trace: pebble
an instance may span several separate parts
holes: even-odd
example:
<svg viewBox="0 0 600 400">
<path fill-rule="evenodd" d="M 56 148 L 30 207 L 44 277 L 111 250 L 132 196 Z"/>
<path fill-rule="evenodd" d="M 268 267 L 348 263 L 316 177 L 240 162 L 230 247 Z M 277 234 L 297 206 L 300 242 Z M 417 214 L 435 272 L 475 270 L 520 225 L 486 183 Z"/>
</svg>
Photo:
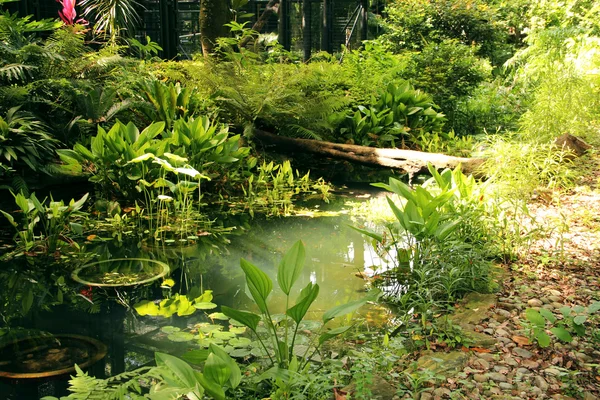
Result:
<svg viewBox="0 0 600 400">
<path fill-rule="evenodd" d="M 527 301 L 527 304 L 531 307 L 541 307 L 543 304 L 544 303 L 540 300 L 535 298 Z"/>
<path fill-rule="evenodd" d="M 431 394 L 424 392 L 419 396 L 420 400 L 432 400 L 433 398 L 433 396 Z"/>
<path fill-rule="evenodd" d="M 487 334 L 492 335 L 494 334 L 494 330 L 490 328 L 487 328 L 482 331 Z"/>
<path fill-rule="evenodd" d="M 533 355 L 531 352 L 525 349 L 517 347 L 512 350 L 513 354 L 520 357 L 524 359 L 530 359 Z"/>
<path fill-rule="evenodd" d="M 542 297 L 540 300 L 545 304 L 549 304 L 551 302 L 549 298 L 545 297 Z"/>
<path fill-rule="evenodd" d="M 514 343 L 512 341 L 512 340 L 506 337 L 497 337 L 497 340 L 503 343 L 504 344 Z"/>
<path fill-rule="evenodd" d="M 495 361 L 497 358 L 494 354 L 490 353 L 482 353 L 477 356 L 480 358 L 489 361 Z"/>
<path fill-rule="evenodd" d="M 512 314 L 508 311 L 503 309 L 498 309 L 497 308 L 496 313 L 504 317 L 509 318 L 510 318 Z"/>
<path fill-rule="evenodd" d="M 494 371 L 504 374 L 507 374 L 509 371 L 509 369 L 503 366 L 497 365 L 493 367 Z"/>
<path fill-rule="evenodd" d="M 477 368 L 478 369 L 488 370 L 490 367 L 490 363 L 486 360 L 482 358 L 478 358 L 473 361 L 473 367 Z"/>
<path fill-rule="evenodd" d="M 555 306 L 552 304 L 545 304 L 541 307 L 550 311 L 551 311 L 555 309 Z"/>
<path fill-rule="evenodd" d="M 498 305 L 504 309 L 509 310 L 521 310 L 519 309 L 523 308 L 518 305 L 510 303 L 503 302 L 499 302 Z"/>
<path fill-rule="evenodd" d="M 549 386 L 545 379 L 541 376 L 537 375 L 534 378 L 534 385 L 538 388 L 543 392 L 545 392 L 548 390 Z"/>
<path fill-rule="evenodd" d="M 496 329 L 496 333 L 498 336 L 507 337 L 509 336 L 509 334 L 506 330 L 499 328 L 500 329 Z"/>
<path fill-rule="evenodd" d="M 530 360 L 523 360 L 521 363 L 522 366 L 531 369 L 535 369 L 539 368 L 539 362 Z"/>
<path fill-rule="evenodd" d="M 554 289 L 552 289 L 548 291 L 552 296 L 557 296 L 559 297 L 563 294 L 559 291 Z"/>
<path fill-rule="evenodd" d="M 498 372 L 492 372 L 487 374 L 488 378 L 496 382 L 506 382 L 507 379 L 505 375 Z"/>
<path fill-rule="evenodd" d="M 474 373 L 473 378 L 476 382 L 484 383 L 482 382 L 487 382 L 488 380 L 487 376 L 483 374 L 475 374 Z"/>
<path fill-rule="evenodd" d="M 504 359 L 504 363 L 510 366 L 514 366 L 513 367 L 518 365 L 517 361 L 515 360 L 511 357 L 508 357 Z"/>
<path fill-rule="evenodd" d="M 551 376 L 559 376 L 561 373 L 558 369 L 554 368 L 548 368 L 544 370 L 544 372 L 545 374 Z"/>
<path fill-rule="evenodd" d="M 499 387 L 504 390 L 511 390 L 513 389 L 513 385 L 509 383 L 504 382 L 500 382 L 502 383 L 499 383 Z"/>
<path fill-rule="evenodd" d="M 449 398 L 451 394 L 451 392 L 448 388 L 442 387 L 435 389 L 433 392 L 435 398 L 444 398 L 448 397 Z"/>
<path fill-rule="evenodd" d="M 521 367 L 517 369 L 517 374 L 526 375 L 530 374 L 531 372 L 526 368 Z"/>
<path fill-rule="evenodd" d="M 553 302 L 558 302 L 559 304 L 562 300 L 562 297 L 553 295 L 552 296 L 548 296 L 548 299 Z"/>
</svg>

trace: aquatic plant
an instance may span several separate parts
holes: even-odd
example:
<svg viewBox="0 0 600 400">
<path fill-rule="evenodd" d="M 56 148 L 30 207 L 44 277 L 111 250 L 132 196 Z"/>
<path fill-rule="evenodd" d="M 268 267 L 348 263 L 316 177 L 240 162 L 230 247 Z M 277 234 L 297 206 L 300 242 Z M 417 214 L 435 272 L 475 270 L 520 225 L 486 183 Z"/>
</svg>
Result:
<svg viewBox="0 0 600 400">
<path fill-rule="evenodd" d="M 12 193 L 21 214 L 21 221 L 19 222 L 8 212 L 1 210 L 0 211 L 17 231 L 16 240 L 18 247 L 27 253 L 34 250 L 43 254 L 50 254 L 55 252 L 61 244 L 66 243 L 77 248 L 79 247 L 76 242 L 68 238 L 68 233 L 83 234 L 83 226 L 73 220 L 74 217 L 87 215 L 82 209 L 88 197 L 88 193 L 78 200 L 71 199 L 67 206 L 63 201 L 54 201 L 51 196 L 48 204 L 45 199 L 41 201 L 33 194 L 27 197 L 20 193 L 16 194 Z"/>
<path fill-rule="evenodd" d="M 277 275 L 277 283 L 286 297 L 285 314 L 281 320 L 276 323 L 267 304 L 267 300 L 273 289 L 273 282 L 265 273 L 245 259 L 241 259 L 240 264 L 245 275 L 248 288 L 261 314 L 237 310 L 225 306 L 221 308 L 222 313 L 248 327 L 257 338 L 269 358 L 272 368 L 269 373 L 274 377 L 279 377 L 283 370 L 301 371 L 307 365 L 323 343 L 346 332 L 351 326 L 342 326 L 328 330 L 324 329 L 325 324 L 340 316 L 350 314 L 368 302 L 377 300 L 381 293 L 378 289 L 373 290 L 366 296 L 361 299 L 337 306 L 323 313 L 320 335 L 313 338 L 307 347 L 302 357 L 299 361 L 294 354 L 295 344 L 299 329 L 311 305 L 317 297 L 319 292 L 318 284 L 309 283 L 300 293 L 294 306 L 290 306 L 290 294 L 295 282 L 301 275 L 304 267 L 305 255 L 304 245 L 298 240 L 284 256 L 279 265 Z M 267 331 L 268 346 L 257 330 L 261 320 Z"/>
</svg>

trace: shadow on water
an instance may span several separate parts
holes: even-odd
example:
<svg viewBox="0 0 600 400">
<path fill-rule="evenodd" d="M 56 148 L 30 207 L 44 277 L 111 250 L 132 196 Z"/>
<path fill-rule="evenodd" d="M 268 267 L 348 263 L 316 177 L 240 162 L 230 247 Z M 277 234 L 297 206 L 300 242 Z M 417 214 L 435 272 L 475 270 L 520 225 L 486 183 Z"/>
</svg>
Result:
<svg viewBox="0 0 600 400">
<path fill-rule="evenodd" d="M 254 310 L 245 288 L 245 279 L 239 265 L 242 257 L 266 272 L 275 283 L 278 263 L 284 253 L 296 240 L 303 240 L 306 250 L 306 262 L 304 272 L 296 284 L 292 299 L 310 282 L 320 284 L 320 293 L 307 318 L 317 320 L 326 309 L 361 297 L 365 291 L 364 281 L 359 277 L 375 262 L 371 247 L 359 233 L 348 226 L 352 223 L 349 216 L 343 213 L 332 216 L 315 218 L 310 216 L 267 219 L 256 218 L 247 224 L 247 216 L 229 217 L 228 224 L 248 227 L 233 234 L 200 237 L 198 243 L 175 247 L 148 246 L 142 243 L 107 242 L 87 248 L 95 261 L 120 258 L 145 258 L 165 262 L 171 269 L 172 288 L 165 286 L 163 278 L 147 285 L 122 287 L 94 287 L 83 285 L 70 279 L 70 272 L 83 263 L 74 263 L 66 273 L 57 266 L 33 266 L 21 260 L 4 267 L 4 276 L 28 271 L 22 280 L 2 280 L 3 302 L 6 306 L 1 315 L 10 315 L 12 306 L 15 316 L 31 290 L 33 299 L 27 318 L 14 318 L 8 323 L 15 328 L 3 336 L 0 329 L 0 348 L 14 342 L 16 337 L 38 335 L 42 332 L 54 334 L 75 334 L 95 338 L 107 346 L 106 356 L 86 369 L 94 376 L 103 378 L 152 363 L 156 351 L 180 354 L 194 347 L 191 342 L 170 340 L 163 327 L 186 330 L 207 322 L 214 324 L 227 322 L 211 320 L 207 315 L 219 309 L 204 311 L 198 310 L 190 315 L 162 317 L 140 316 L 131 307 L 141 300 L 159 300 L 175 293 L 200 295 L 204 290 L 212 290 L 215 304 L 250 310 Z M 0 399 L 32 399 L 47 395 L 64 395 L 68 378 L 67 374 L 50 379 L 26 380 L 20 379 L 0 380 Z M 276 289 L 269 299 L 275 313 L 283 313 L 285 304 L 283 294 Z M 12 292 L 21 294 L 10 299 Z M 60 290 L 60 301 L 55 298 Z M 73 296 L 67 296 L 67 287 Z"/>
</svg>

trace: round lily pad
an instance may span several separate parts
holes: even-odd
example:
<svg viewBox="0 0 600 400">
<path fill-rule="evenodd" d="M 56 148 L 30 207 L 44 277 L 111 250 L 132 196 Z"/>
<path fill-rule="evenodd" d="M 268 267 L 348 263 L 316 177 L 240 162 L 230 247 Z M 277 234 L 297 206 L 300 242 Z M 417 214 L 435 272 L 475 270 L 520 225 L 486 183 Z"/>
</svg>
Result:
<svg viewBox="0 0 600 400">
<path fill-rule="evenodd" d="M 215 312 L 208 315 L 209 318 L 215 320 L 213 319 L 220 320 L 228 320 L 229 318 L 224 314 L 219 312 Z"/>
<path fill-rule="evenodd" d="M 230 332 L 214 331 L 212 334 L 213 337 L 225 340 L 229 340 L 235 338 L 236 336 L 235 334 Z"/>
<path fill-rule="evenodd" d="M 232 357 L 241 358 L 242 358 L 246 357 L 250 355 L 251 355 L 251 350 L 243 348 L 237 348 L 239 349 L 235 349 L 228 354 Z"/>
<path fill-rule="evenodd" d="M 164 333 L 170 334 L 181 331 L 181 328 L 173 326 L 164 326 L 159 330 Z"/>
<path fill-rule="evenodd" d="M 199 323 L 198 328 L 201 332 L 206 333 L 221 331 L 223 328 L 223 326 L 221 325 L 211 324 L 205 323 L 207 324 L 200 324 Z"/>
<path fill-rule="evenodd" d="M 198 303 L 194 303 L 193 306 L 197 309 L 204 310 L 213 309 L 217 307 L 218 306 L 214 303 L 210 302 L 202 302 Z"/>
<path fill-rule="evenodd" d="M 235 334 L 242 334 L 246 332 L 247 328 L 245 327 L 230 326 L 229 331 Z"/>
<path fill-rule="evenodd" d="M 175 342 L 185 342 L 190 341 L 194 339 L 194 335 L 188 332 L 183 332 L 179 331 L 181 332 L 175 332 L 167 336 L 168 339 Z"/>
<path fill-rule="evenodd" d="M 247 347 L 251 346 L 252 342 L 250 339 L 242 337 L 243 338 L 232 338 L 229 342 L 230 345 L 234 347 L 239 348 Z"/>
</svg>

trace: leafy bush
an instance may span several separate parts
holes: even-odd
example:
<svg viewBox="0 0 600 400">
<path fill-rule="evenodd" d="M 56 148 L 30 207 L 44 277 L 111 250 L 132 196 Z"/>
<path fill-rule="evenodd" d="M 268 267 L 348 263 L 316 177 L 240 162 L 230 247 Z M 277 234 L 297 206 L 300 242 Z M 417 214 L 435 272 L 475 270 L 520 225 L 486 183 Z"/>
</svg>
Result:
<svg viewBox="0 0 600 400">
<path fill-rule="evenodd" d="M 26 113 L 19 111 L 19 107 L 15 107 L 10 109 L 4 118 L 0 116 L 0 166 L 5 166 L 11 169 L 22 172 L 23 168 L 26 167 L 35 172 L 43 170 L 45 165 L 56 155 L 55 150 L 59 143 L 48 134 L 46 126 L 31 116 Z"/>
<path fill-rule="evenodd" d="M 463 0 L 459 1 L 441 0 L 417 0 L 401 1 L 392 1 L 385 10 L 386 16 L 384 20 L 385 33 L 379 37 L 378 41 L 394 52 L 400 52 L 404 50 L 420 50 L 429 45 L 440 42 L 446 39 L 453 39 L 459 41 L 468 46 L 476 45 L 480 46 L 477 51 L 477 55 L 491 60 L 494 65 L 501 65 L 511 54 L 511 48 L 507 44 L 508 33 L 498 22 L 495 8 L 484 1 Z"/>
<path fill-rule="evenodd" d="M 408 79 L 418 88 L 432 95 L 434 101 L 449 118 L 449 127 L 455 128 L 454 123 L 457 105 L 460 100 L 469 97 L 477 87 L 491 77 L 491 68 L 488 62 L 476 56 L 476 48 L 462 44 L 456 40 L 444 40 L 444 41 L 425 45 L 420 53 L 412 53 L 405 55 L 409 59 L 407 67 L 402 74 L 403 78 Z M 454 129 L 460 134 L 464 133 Z"/>
<path fill-rule="evenodd" d="M 371 100 L 371 104 L 367 107 L 361 106 L 353 113 L 345 111 L 329 117 L 332 123 L 336 127 L 343 141 L 368 146 L 372 145 L 382 147 L 395 147 L 397 142 L 402 142 L 406 139 L 414 143 L 419 136 L 441 131 L 445 120 L 444 115 L 435 110 L 435 105 L 429 95 L 414 89 L 407 80 L 397 85 L 390 83 L 385 90 L 378 97 Z"/>
</svg>

